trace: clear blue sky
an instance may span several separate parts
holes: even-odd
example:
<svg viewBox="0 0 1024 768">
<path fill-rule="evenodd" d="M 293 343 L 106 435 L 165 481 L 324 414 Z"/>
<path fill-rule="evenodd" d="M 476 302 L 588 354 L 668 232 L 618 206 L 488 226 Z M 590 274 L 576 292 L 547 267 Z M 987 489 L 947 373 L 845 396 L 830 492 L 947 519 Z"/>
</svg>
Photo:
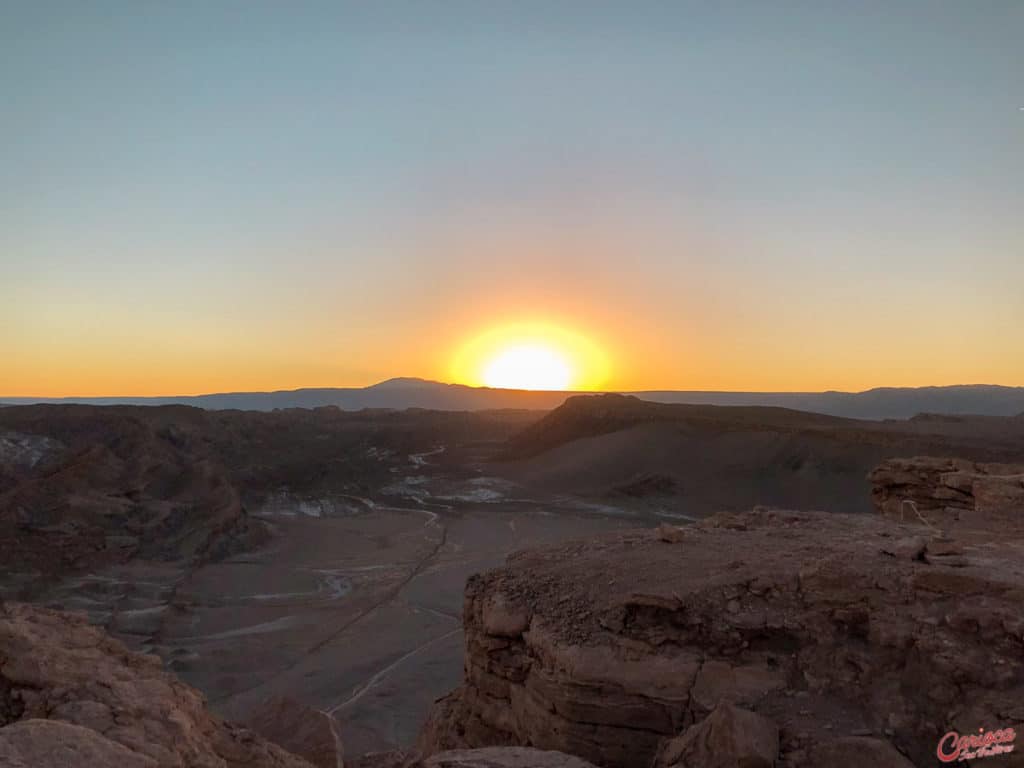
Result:
<svg viewBox="0 0 1024 768">
<path fill-rule="evenodd" d="M 981 381 L 1024 385 L 1024 96 L 1024 2 L 670 3 L 13 2 L 0 0 L 0 352 L 6 360 L 0 394 L 140 394 L 364 383 L 396 374 L 446 378 L 452 356 L 470 331 L 537 319 L 568 327 L 607 350 L 610 385 L 625 388 L 815 389 Z"/>
</svg>

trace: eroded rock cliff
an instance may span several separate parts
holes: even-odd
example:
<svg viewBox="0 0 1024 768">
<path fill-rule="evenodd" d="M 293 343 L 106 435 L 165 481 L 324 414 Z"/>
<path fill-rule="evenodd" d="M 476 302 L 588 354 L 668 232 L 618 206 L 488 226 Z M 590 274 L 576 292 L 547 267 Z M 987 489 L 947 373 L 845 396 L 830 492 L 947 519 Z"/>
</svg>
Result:
<svg viewBox="0 0 1024 768">
<path fill-rule="evenodd" d="M 1018 612 L 1024 598 L 1024 556 L 1019 540 L 984 536 L 940 537 L 925 524 L 904 525 L 882 516 L 850 516 L 759 510 L 742 514 L 723 514 L 692 526 L 622 534 L 512 556 L 505 567 L 470 579 L 465 593 L 466 673 L 461 687 L 437 704 L 421 735 L 422 752 L 493 745 L 521 745 L 564 751 L 609 768 L 646 767 L 658 755 L 662 765 L 770 765 L 769 758 L 783 766 L 850 765 L 857 755 L 893 766 L 932 764 L 938 739 L 946 732 L 1022 726 L 1024 716 L 1024 620 Z M 709 763 L 710 754 L 741 756 Z"/>
</svg>

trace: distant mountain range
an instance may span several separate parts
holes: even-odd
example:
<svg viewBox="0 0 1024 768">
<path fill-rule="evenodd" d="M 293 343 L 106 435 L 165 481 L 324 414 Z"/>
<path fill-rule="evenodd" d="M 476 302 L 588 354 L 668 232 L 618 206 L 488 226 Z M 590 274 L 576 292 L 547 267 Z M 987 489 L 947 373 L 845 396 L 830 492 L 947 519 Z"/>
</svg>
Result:
<svg viewBox="0 0 1024 768">
<path fill-rule="evenodd" d="M 77 403 L 99 405 L 158 405 L 181 404 L 210 409 L 268 410 L 333 406 L 346 410 L 415 408 L 464 411 L 498 409 L 521 409 L 550 410 L 562 404 L 569 395 L 583 393 L 513 390 L 472 387 L 413 378 L 396 378 L 363 388 L 312 388 L 287 391 L 223 393 L 191 396 L 152 397 L 51 398 L 0 398 L 0 404 L 13 405 L 37 403 Z M 738 406 L 771 406 L 858 419 L 905 419 L 924 413 L 948 415 L 963 414 L 998 416 L 1024 416 L 1024 388 L 989 385 L 962 385 L 958 386 L 907 388 L 879 388 L 857 393 L 835 392 L 788 392 L 642 391 L 625 393 L 653 402 Z"/>
</svg>

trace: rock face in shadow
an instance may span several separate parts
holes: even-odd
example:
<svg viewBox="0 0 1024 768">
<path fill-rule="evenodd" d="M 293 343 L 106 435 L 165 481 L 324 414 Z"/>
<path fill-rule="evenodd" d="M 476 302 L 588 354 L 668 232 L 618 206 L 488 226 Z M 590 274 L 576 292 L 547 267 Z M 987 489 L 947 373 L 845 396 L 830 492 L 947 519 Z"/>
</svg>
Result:
<svg viewBox="0 0 1024 768">
<path fill-rule="evenodd" d="M 773 768 L 779 751 L 779 735 L 777 726 L 766 718 L 723 702 L 704 720 L 692 726 L 676 739 L 664 742 L 653 764 L 654 768 L 687 768 L 699 766 L 703 768 Z"/>
<path fill-rule="evenodd" d="M 475 749 L 442 751 L 425 758 L 399 751 L 364 755 L 348 765 L 352 768 L 595 768 L 591 764 L 576 757 L 555 751 L 518 747 L 490 747 Z"/>
<path fill-rule="evenodd" d="M 44 579 L 138 558 L 162 561 L 192 561 L 213 558 L 246 548 L 265 539 L 264 525 L 247 517 L 226 469 L 210 450 L 204 431 L 208 417 L 197 410 L 177 407 L 156 409 L 143 415 L 134 409 L 67 407 L 4 409 L 4 425 L 21 431 L 4 431 L 8 448 L 0 458 L 0 556 L 12 571 L 36 572 Z M 9 450 L 12 444 L 22 447 L 20 451 Z"/>
<path fill-rule="evenodd" d="M 247 729 L 224 722 L 208 713 L 202 695 L 165 673 L 158 658 L 132 652 L 81 618 L 24 604 L 0 604 L 0 764 L 38 768 L 76 765 L 104 768 L 311 768 L 311 764 L 268 742 Z"/>
<path fill-rule="evenodd" d="M 273 743 L 294 754 L 300 756 L 318 768 L 342 768 L 344 751 L 335 718 L 330 714 L 307 706 L 290 697 L 278 696 L 268 700 L 255 712 L 249 716 L 246 724 L 257 733 Z"/>
<path fill-rule="evenodd" d="M 1024 622 L 1018 609 L 1024 599 L 1024 554 L 1019 540 L 988 535 L 937 538 L 925 525 L 899 525 L 887 517 L 760 511 L 719 515 L 666 536 L 664 530 L 619 534 L 511 556 L 506 567 L 469 579 L 465 595 L 466 670 L 463 685 L 435 706 L 418 744 L 426 755 L 453 748 L 516 745 L 559 750 L 610 768 L 644 767 L 673 748 L 684 766 L 703 751 L 752 751 L 762 765 L 773 728 L 778 730 L 777 766 L 822 766 L 819 755 L 849 755 L 859 745 L 886 758 L 885 765 L 932 764 L 938 739 L 947 731 L 976 732 L 978 728 L 1020 728 L 1024 720 Z M 755 745 L 744 744 L 735 721 L 749 715 L 767 723 Z M 745 711 L 738 717 L 723 704 Z"/>
<path fill-rule="evenodd" d="M 836 739 L 817 745 L 810 754 L 811 765 L 833 768 L 863 768 L 867 766 L 874 768 L 913 768 L 913 764 L 890 745 L 880 740 L 864 737 L 853 736 Z"/>
<path fill-rule="evenodd" d="M 573 756 L 558 752 L 516 747 L 486 748 L 470 750 L 457 750 L 441 752 L 414 764 L 411 768 L 415 768 L 420 765 L 424 768 L 594 768 L 591 764 Z"/>
<path fill-rule="evenodd" d="M 1024 529 L 1024 464 L 988 464 L 959 459 L 918 457 L 906 459 L 892 459 L 881 464 L 869 476 L 872 486 L 872 500 L 879 513 L 905 520 L 917 518 L 919 514 L 930 523 L 943 527 L 997 531 L 1009 528 Z"/>
</svg>

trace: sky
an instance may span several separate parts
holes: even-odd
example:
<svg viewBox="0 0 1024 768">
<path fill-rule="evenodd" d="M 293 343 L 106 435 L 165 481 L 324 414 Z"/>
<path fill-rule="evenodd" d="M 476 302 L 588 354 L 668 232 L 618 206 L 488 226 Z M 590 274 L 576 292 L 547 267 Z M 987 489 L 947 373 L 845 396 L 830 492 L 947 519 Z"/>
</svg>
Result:
<svg viewBox="0 0 1024 768">
<path fill-rule="evenodd" d="M 1024 384 L 1024 3 L 1018 2 L 499 2 L 204 2 L 0 0 L 0 396 L 147 395 L 365 385 L 397 375 L 486 384 L 488 371 L 552 353 L 568 366 L 571 387 L 618 389 L 814 390 L 972 383 Z"/>
</svg>

